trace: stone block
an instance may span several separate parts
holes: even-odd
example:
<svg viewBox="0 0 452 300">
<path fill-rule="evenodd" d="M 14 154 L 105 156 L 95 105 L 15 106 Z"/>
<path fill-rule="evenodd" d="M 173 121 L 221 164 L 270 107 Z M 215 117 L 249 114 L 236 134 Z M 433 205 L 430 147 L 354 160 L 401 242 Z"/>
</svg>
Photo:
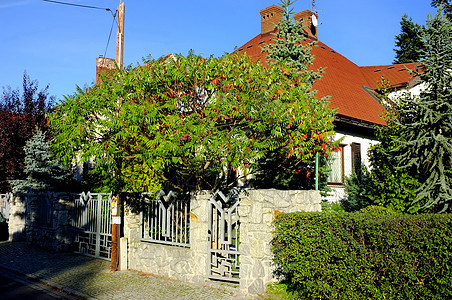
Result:
<svg viewBox="0 0 452 300">
<path fill-rule="evenodd" d="M 261 279 L 255 279 L 252 283 L 248 288 L 248 293 L 252 295 L 257 295 L 261 294 L 265 291 L 264 286 L 263 280 Z"/>
<path fill-rule="evenodd" d="M 259 259 L 263 258 L 265 254 L 264 247 L 265 242 L 261 240 L 253 240 L 255 241 L 251 242 L 250 249 L 250 254 L 252 258 L 256 258 Z"/>
<path fill-rule="evenodd" d="M 252 278 L 262 278 L 265 274 L 264 268 L 261 262 L 259 261 L 255 261 L 254 266 L 253 264 L 252 272 L 251 274 Z"/>
<path fill-rule="evenodd" d="M 249 244 L 240 244 L 240 250 L 241 254 L 245 256 L 249 256 L 251 253 L 251 248 Z"/>
<path fill-rule="evenodd" d="M 271 225 L 274 219 L 273 211 L 272 210 L 268 210 L 263 213 L 263 220 L 262 220 L 264 224 L 269 225 Z"/>
<path fill-rule="evenodd" d="M 262 223 L 263 210 L 262 209 L 262 203 L 255 203 L 251 206 L 250 221 L 251 223 L 255 223 L 258 224 Z"/>
</svg>

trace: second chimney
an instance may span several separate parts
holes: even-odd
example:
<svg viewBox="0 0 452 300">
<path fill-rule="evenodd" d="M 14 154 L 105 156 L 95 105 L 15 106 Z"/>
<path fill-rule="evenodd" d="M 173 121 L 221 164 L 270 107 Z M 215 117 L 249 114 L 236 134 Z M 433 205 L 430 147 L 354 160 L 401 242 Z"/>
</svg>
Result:
<svg viewBox="0 0 452 300">
<path fill-rule="evenodd" d="M 300 21 L 303 25 L 303 29 L 307 36 L 316 40 L 318 39 L 317 36 L 317 27 L 313 25 L 312 20 L 312 16 L 315 16 L 316 20 L 318 17 L 318 15 L 309 10 L 305 10 L 303 11 L 298 13 L 294 15 L 294 17 L 295 21 L 299 22 Z"/>
</svg>

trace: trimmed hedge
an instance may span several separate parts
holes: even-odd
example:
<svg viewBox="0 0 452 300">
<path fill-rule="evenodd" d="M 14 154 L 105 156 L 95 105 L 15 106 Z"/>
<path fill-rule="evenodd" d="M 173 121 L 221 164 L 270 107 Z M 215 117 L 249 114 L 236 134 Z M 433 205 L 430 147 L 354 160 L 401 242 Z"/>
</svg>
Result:
<svg viewBox="0 0 452 300">
<path fill-rule="evenodd" d="M 318 299 L 452 299 L 452 214 L 420 215 L 381 215 L 370 213 L 336 213 L 332 214 L 318 213 L 291 213 L 279 215 L 275 221 L 275 233 L 272 245 L 277 269 L 275 273 L 303 298 Z"/>
</svg>

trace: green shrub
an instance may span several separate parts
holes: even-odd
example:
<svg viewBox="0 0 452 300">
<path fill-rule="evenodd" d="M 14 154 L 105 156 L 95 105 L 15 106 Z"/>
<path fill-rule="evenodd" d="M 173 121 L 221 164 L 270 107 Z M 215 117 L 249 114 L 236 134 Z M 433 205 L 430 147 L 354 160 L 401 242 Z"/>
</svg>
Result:
<svg viewBox="0 0 452 300">
<path fill-rule="evenodd" d="M 297 292 L 300 298 L 313 299 L 443 299 L 452 297 L 452 214 L 436 215 L 402 215 L 366 213 L 351 214 L 347 213 L 328 214 L 316 213 L 292 213 L 278 216 L 275 221 L 275 234 L 272 247 L 275 256 L 276 274 L 287 281 L 290 289 Z M 368 208 L 379 212 L 388 211 Z"/>
<path fill-rule="evenodd" d="M 327 213 L 336 212 L 344 212 L 344 208 L 340 202 L 330 202 L 326 200 L 325 200 L 321 202 L 321 206 L 322 212 L 329 212 Z"/>
<path fill-rule="evenodd" d="M 369 213 L 371 214 L 383 216 L 388 215 L 400 215 L 401 213 L 397 211 L 390 208 L 383 207 L 381 206 L 372 205 L 368 206 L 359 210 L 360 213 Z"/>
</svg>

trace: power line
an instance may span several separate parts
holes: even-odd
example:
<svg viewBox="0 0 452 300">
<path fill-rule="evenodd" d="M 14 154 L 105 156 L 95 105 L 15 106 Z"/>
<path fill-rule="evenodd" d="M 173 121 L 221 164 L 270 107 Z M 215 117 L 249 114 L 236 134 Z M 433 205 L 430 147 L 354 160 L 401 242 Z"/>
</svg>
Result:
<svg viewBox="0 0 452 300">
<path fill-rule="evenodd" d="M 111 37 L 112 32 L 116 19 L 116 17 L 117 9 L 114 14 L 112 10 L 108 8 L 104 8 L 93 6 L 83 5 L 71 3 L 64 2 L 51 0 L 43 0 L 41 1 L 47 2 L 65 5 L 80 7 L 85 8 L 96 9 L 110 11 L 112 15 L 113 19 L 112 25 L 110 31 L 103 58 L 104 56 L 105 58 Z"/>
<path fill-rule="evenodd" d="M 43 0 L 41 1 L 47 2 L 59 4 L 73 6 L 86 8 L 97 9 L 109 11 L 111 11 L 111 9 L 107 8 L 103 8 L 99 7 L 91 6 L 77 4 L 64 2 L 49 0 Z"/>
<path fill-rule="evenodd" d="M 116 19 L 116 12 L 113 16 L 113 20 L 110 31 L 107 43 L 104 54 L 103 58 L 104 57 L 105 59 L 106 55 L 106 54 L 109 44 L 112 32 Z M 103 63 L 104 65 L 104 62 Z"/>
</svg>

